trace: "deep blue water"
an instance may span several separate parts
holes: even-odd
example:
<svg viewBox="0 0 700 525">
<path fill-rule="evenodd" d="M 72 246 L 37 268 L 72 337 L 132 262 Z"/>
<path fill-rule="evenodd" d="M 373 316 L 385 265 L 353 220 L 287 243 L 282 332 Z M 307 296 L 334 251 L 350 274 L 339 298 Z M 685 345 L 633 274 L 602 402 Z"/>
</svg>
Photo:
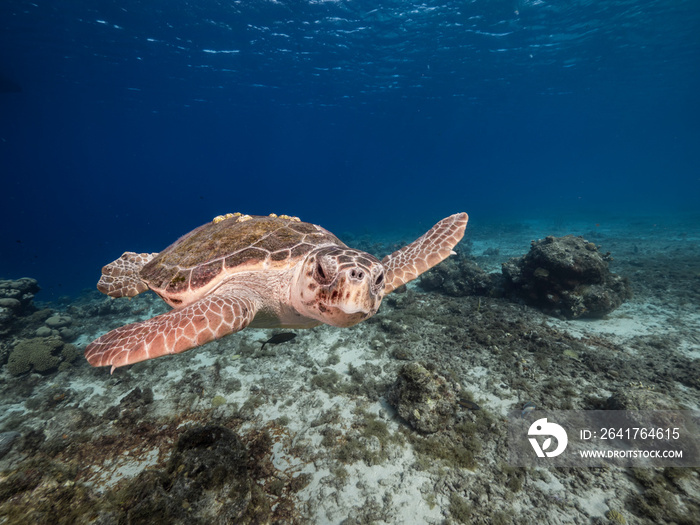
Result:
<svg viewBox="0 0 700 525">
<path fill-rule="evenodd" d="M 206 0 L 35 1 L 1 0 L 0 11 L 0 115 L 0 278 L 30 276 L 39 279 L 44 300 L 95 285 L 100 267 L 126 251 L 159 251 L 180 235 L 222 213 L 238 211 L 254 214 L 288 213 L 340 233 L 422 232 L 440 217 L 466 210 L 473 221 L 565 214 L 604 216 L 694 212 L 700 200 L 700 5 L 696 0 L 447 1 L 229 2 Z"/>
</svg>

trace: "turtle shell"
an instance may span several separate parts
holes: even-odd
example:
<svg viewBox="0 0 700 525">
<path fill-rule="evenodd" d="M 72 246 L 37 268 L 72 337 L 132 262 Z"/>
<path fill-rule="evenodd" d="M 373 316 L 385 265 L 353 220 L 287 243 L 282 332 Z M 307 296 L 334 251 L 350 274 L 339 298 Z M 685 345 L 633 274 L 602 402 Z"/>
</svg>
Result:
<svg viewBox="0 0 700 525">
<path fill-rule="evenodd" d="M 236 214 L 203 225 L 183 236 L 159 254 L 141 269 L 140 276 L 153 289 L 162 293 L 178 295 L 186 292 L 199 290 L 240 271 L 271 270 L 288 268 L 294 265 L 310 251 L 320 246 L 329 245 L 345 246 L 338 238 L 323 228 L 294 218 L 271 216 L 251 216 Z"/>
</svg>

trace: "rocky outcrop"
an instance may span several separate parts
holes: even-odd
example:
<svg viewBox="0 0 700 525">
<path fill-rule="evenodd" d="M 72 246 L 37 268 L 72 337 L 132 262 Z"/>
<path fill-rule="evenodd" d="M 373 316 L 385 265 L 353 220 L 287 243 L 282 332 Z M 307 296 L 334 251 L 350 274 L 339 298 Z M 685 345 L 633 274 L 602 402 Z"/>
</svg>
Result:
<svg viewBox="0 0 700 525">
<path fill-rule="evenodd" d="M 0 280 L 0 335 L 8 333 L 16 319 L 29 314 L 36 310 L 33 303 L 34 296 L 40 289 L 36 280 L 29 278 L 23 278 L 14 280 Z"/>
<path fill-rule="evenodd" d="M 627 299 L 631 297 L 631 289 L 627 279 L 610 272 L 608 264 L 611 259 L 610 253 L 600 253 L 599 247 L 579 236 L 569 235 L 557 238 L 550 236 L 538 241 L 533 241 L 530 251 L 523 257 L 511 259 L 502 265 L 506 297 L 524 302 L 552 315 L 571 319 L 585 317 L 602 317 L 617 308 Z"/>
<path fill-rule="evenodd" d="M 482 296 L 497 296 L 502 294 L 501 287 L 502 277 L 495 273 L 489 274 L 482 269 L 472 260 L 466 257 L 450 258 L 423 275 L 419 282 L 419 286 L 427 291 L 437 291 L 443 294 L 456 297 L 473 295 Z"/>
<path fill-rule="evenodd" d="M 418 362 L 412 362 L 403 366 L 400 371 L 397 380 L 388 392 L 387 399 L 390 404 L 395 407 L 399 415 L 408 422 L 410 426 L 421 432 L 432 433 L 445 429 L 454 425 L 458 397 L 459 385 L 434 372 L 430 371 Z"/>
<path fill-rule="evenodd" d="M 423 289 L 451 296 L 473 296 L 504 297 L 514 302 L 525 303 L 552 315 L 570 319 L 586 317 L 592 318 L 601 317 L 613 311 L 632 295 L 628 279 L 609 272 L 610 253 L 600 253 L 599 247 L 581 237 L 567 236 L 557 238 L 550 236 L 532 243 L 530 251 L 522 257 L 513 258 L 502 264 L 502 273 L 485 273 L 472 259 L 462 257 L 448 260 L 423 275 L 419 284 Z"/>
</svg>

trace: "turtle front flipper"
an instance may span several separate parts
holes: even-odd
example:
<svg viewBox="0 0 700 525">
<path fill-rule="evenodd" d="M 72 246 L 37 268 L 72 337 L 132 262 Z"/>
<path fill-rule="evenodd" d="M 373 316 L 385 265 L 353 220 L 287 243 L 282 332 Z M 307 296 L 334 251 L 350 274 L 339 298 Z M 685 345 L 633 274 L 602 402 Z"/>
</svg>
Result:
<svg viewBox="0 0 700 525">
<path fill-rule="evenodd" d="M 134 252 L 125 252 L 120 258 L 107 265 L 102 268 L 102 275 L 97 285 L 99 291 L 111 297 L 133 297 L 147 290 L 148 286 L 139 276 L 140 270 L 158 254 L 154 253 L 149 254 L 145 253 L 138 254 Z"/>
<path fill-rule="evenodd" d="M 384 291 L 386 295 L 400 286 L 409 282 L 439 263 L 455 252 L 451 251 L 463 237 L 469 216 L 465 213 L 458 213 L 441 220 L 426 233 L 414 242 L 387 256 L 382 260 L 386 273 Z"/>
<path fill-rule="evenodd" d="M 163 355 L 180 353 L 245 328 L 254 318 L 258 308 L 257 301 L 244 295 L 235 294 L 230 289 L 206 297 L 186 307 L 160 315 L 148 320 L 124 326 L 111 331 L 92 342 L 85 350 L 85 357 L 92 366 L 112 366 L 111 373 L 118 367 L 158 357 Z"/>
</svg>

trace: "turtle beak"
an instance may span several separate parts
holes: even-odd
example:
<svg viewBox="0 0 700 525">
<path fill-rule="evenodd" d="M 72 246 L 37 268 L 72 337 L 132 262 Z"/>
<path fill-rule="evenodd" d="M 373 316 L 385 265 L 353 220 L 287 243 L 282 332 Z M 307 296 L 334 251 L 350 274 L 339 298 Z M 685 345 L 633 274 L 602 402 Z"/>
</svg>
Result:
<svg viewBox="0 0 700 525">
<path fill-rule="evenodd" d="M 343 312 L 348 315 L 352 315 L 358 313 L 362 313 L 366 312 L 366 309 L 362 308 L 361 308 L 357 305 L 340 304 L 336 306 L 339 309 Z"/>
<path fill-rule="evenodd" d="M 339 298 L 330 305 L 352 318 L 347 321 L 355 324 L 375 314 L 380 306 L 383 295 L 383 288 L 384 284 L 383 271 L 377 272 L 372 269 L 359 267 L 348 268 L 335 284 L 338 293 L 333 292 L 330 296 Z"/>
</svg>

